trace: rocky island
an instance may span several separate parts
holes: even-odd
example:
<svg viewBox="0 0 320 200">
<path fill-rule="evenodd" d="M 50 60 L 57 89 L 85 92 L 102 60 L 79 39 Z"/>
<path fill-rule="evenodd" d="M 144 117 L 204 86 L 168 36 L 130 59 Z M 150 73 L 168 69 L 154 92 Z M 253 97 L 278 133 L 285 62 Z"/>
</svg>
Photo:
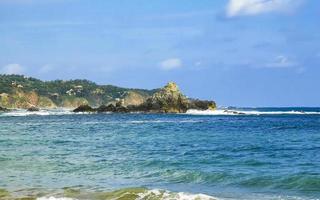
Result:
<svg viewBox="0 0 320 200">
<path fill-rule="evenodd" d="M 151 90 L 139 89 L 123 88 L 110 85 L 97 85 L 96 83 L 86 80 L 75 80 L 65 81 L 61 80 L 49 81 L 42 81 L 38 79 L 17 75 L 0 75 L 0 112 L 5 112 L 9 109 L 25 109 L 31 112 L 37 111 L 41 109 L 68 108 L 73 109 L 74 112 L 95 112 L 99 113 L 106 112 L 114 112 L 121 113 L 134 112 L 157 113 L 183 113 L 190 109 L 204 110 L 211 109 L 215 109 L 216 105 L 214 101 L 199 100 L 188 98 L 181 92 L 176 84 L 172 82 L 168 83 L 165 87 L 158 89 Z"/>
</svg>

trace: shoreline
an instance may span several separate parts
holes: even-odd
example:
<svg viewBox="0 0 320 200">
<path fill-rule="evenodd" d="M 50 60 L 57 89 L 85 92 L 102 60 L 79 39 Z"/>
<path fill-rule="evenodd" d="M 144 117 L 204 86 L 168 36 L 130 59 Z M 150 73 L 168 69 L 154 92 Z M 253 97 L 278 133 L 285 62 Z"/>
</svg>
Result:
<svg viewBox="0 0 320 200">
<path fill-rule="evenodd" d="M 201 189 L 190 189 L 189 186 L 184 188 L 181 184 L 178 188 L 168 189 L 168 187 L 161 189 L 161 187 L 152 188 L 146 187 L 124 187 L 108 189 L 85 189 L 83 186 L 79 187 L 47 188 L 31 188 L 11 190 L 0 188 L 0 199 L 3 200 L 314 200 L 318 199 L 316 194 L 299 194 L 294 192 L 284 193 L 280 191 L 276 192 L 272 191 L 259 192 L 255 190 L 238 189 L 230 187 L 226 187 L 222 189 L 214 189 L 209 192 L 210 188 L 204 191 Z"/>
<path fill-rule="evenodd" d="M 48 109 L 42 108 L 36 111 L 29 111 L 26 109 L 8 109 L 5 111 L 0 111 L 0 116 L 31 116 L 31 115 L 35 116 L 40 115 L 38 116 L 61 115 L 83 115 L 90 114 L 88 115 L 109 114 L 130 114 L 135 115 L 133 114 L 150 115 L 158 114 L 169 115 L 174 115 L 179 114 L 177 115 L 194 116 L 254 116 L 277 115 L 320 115 L 320 108 L 308 108 L 308 110 L 302 110 L 305 108 L 298 108 L 294 109 L 290 108 L 278 108 L 278 110 L 272 109 L 274 110 L 265 110 L 268 108 L 247 108 L 243 109 L 241 108 L 225 109 L 207 110 L 200 110 L 190 109 L 183 113 L 174 113 L 152 112 L 139 111 L 125 112 L 99 112 L 95 111 L 91 112 L 74 112 L 73 113 L 74 109 L 70 108 L 59 107 L 61 108 Z"/>
<path fill-rule="evenodd" d="M 167 200 L 171 199 L 180 200 L 218 200 L 219 198 L 211 196 L 206 194 L 200 193 L 194 193 L 178 191 L 171 191 L 164 189 L 149 189 L 145 187 L 134 187 L 122 188 L 107 190 L 98 190 L 96 191 L 76 188 L 68 187 L 58 189 L 40 189 L 34 188 L 24 189 L 20 189 L 16 191 L 9 191 L 5 189 L 0 189 L 0 199 L 3 200 L 140 200 L 146 199 L 151 200 Z"/>
</svg>

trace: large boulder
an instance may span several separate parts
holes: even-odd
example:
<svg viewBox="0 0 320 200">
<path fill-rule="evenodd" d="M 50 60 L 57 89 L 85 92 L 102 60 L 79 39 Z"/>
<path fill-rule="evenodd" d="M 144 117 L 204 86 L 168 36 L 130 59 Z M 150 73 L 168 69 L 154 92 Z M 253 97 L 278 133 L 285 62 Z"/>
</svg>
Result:
<svg viewBox="0 0 320 200">
<path fill-rule="evenodd" d="M 189 104 L 188 108 L 190 109 L 203 110 L 212 110 L 216 109 L 216 103 L 213 101 L 203 100 L 193 99 L 189 99 Z"/>
<path fill-rule="evenodd" d="M 96 110 L 88 105 L 80 105 L 80 106 L 73 110 L 73 112 L 77 112 L 75 113 L 82 112 L 96 112 Z"/>
<path fill-rule="evenodd" d="M 28 108 L 27 111 L 32 112 L 36 112 L 40 110 L 40 109 L 34 106 L 32 106 Z"/>
</svg>

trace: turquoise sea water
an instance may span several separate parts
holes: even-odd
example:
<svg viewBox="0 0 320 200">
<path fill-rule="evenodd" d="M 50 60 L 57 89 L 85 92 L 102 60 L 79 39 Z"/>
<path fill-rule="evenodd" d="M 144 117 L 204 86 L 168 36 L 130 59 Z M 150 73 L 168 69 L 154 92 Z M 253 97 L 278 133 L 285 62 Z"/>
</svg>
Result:
<svg viewBox="0 0 320 200">
<path fill-rule="evenodd" d="M 0 199 L 26 197 L 42 199 L 58 198 L 89 199 L 232 199 L 320 199 L 320 108 L 256 108 L 254 109 L 241 109 L 245 114 L 237 115 L 206 112 L 186 115 L 160 114 L 74 114 L 64 111 L 46 111 L 33 114 L 22 111 L 0 115 Z"/>
</svg>

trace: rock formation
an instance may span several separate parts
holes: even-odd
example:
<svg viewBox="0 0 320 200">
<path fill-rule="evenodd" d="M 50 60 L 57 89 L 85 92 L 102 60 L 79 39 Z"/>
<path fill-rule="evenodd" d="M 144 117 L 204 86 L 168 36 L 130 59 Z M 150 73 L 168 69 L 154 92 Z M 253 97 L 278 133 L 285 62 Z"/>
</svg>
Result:
<svg viewBox="0 0 320 200">
<path fill-rule="evenodd" d="M 61 80 L 49 81 L 43 81 L 34 78 L 17 75 L 0 75 L 0 105 L 2 108 L 15 109 L 29 109 L 29 111 L 35 111 L 38 109 L 50 109 L 59 107 L 66 108 L 78 108 L 74 112 L 119 112 L 123 113 L 128 112 L 168 113 L 183 113 L 190 109 L 206 110 L 207 109 L 215 109 L 215 102 L 211 101 L 205 101 L 194 99 L 189 99 L 181 92 L 176 84 L 172 82 L 160 89 L 149 90 L 141 89 L 123 88 L 110 85 L 99 85 L 91 81 L 78 79 L 66 81 Z"/>
<path fill-rule="evenodd" d="M 119 100 L 116 104 L 103 105 L 95 109 L 87 105 L 78 107 L 74 112 L 114 112 L 122 113 L 133 112 L 158 113 L 185 113 L 189 109 L 205 110 L 210 109 L 215 109 L 216 105 L 214 101 L 205 101 L 194 99 L 189 99 L 184 95 L 181 92 L 176 84 L 170 81 L 167 85 L 138 105 L 132 104 L 134 105 L 125 105 L 123 100 Z"/>
<path fill-rule="evenodd" d="M 88 105 L 82 105 L 77 108 L 72 111 L 74 112 L 96 112 L 96 109 L 93 108 Z"/>
<path fill-rule="evenodd" d="M 27 111 L 32 112 L 36 112 L 40 110 L 40 109 L 34 106 L 32 106 L 28 108 Z"/>
</svg>

